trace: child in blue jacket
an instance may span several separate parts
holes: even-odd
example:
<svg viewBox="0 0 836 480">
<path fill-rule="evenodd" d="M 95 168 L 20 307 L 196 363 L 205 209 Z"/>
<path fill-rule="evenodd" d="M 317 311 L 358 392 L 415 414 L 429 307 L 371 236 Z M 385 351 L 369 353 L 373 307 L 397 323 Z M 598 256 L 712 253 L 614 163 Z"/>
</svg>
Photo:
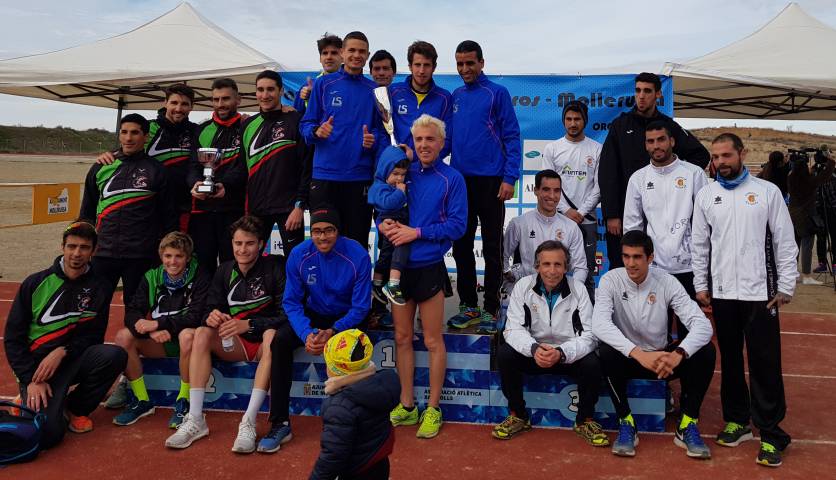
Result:
<svg viewBox="0 0 836 480">
<path fill-rule="evenodd" d="M 406 175 L 411 161 L 400 147 L 389 146 L 382 153 L 378 163 L 373 184 L 368 193 L 368 200 L 378 213 L 376 221 L 378 225 L 388 218 L 408 226 L 409 218 L 406 191 Z M 400 286 L 401 271 L 406 267 L 410 254 L 410 244 L 395 247 L 384 235 L 379 233 L 379 256 L 374 268 L 373 283 L 373 293 L 378 300 L 385 303 L 387 298 L 394 304 L 402 306 L 406 304 Z M 388 280 L 384 286 L 384 280 L 388 270 Z"/>
</svg>

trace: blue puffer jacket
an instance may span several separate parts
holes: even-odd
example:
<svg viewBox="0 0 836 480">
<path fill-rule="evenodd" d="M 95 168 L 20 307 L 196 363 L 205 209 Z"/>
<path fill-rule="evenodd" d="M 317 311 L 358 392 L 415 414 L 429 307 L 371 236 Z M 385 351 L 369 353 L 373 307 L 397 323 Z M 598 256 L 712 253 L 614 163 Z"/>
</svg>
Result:
<svg viewBox="0 0 836 480">
<path fill-rule="evenodd" d="M 395 165 L 402 160 L 408 159 L 404 151 L 397 147 L 389 146 L 383 152 L 380 157 L 375 174 L 374 182 L 368 193 L 368 203 L 374 206 L 378 213 L 382 215 L 393 213 L 403 209 L 406 204 L 407 198 L 406 193 L 393 186 L 388 184 L 387 180 Z"/>
<path fill-rule="evenodd" d="M 400 393 L 400 381 L 394 369 L 384 369 L 371 376 L 347 387 L 324 400 L 322 406 L 323 431 L 321 437 L 321 451 L 309 479 L 334 479 L 339 476 L 354 473 L 368 465 L 371 460 L 377 461 L 388 455 L 394 441 L 394 434 L 389 418 L 389 412 L 398 404 Z"/>
</svg>

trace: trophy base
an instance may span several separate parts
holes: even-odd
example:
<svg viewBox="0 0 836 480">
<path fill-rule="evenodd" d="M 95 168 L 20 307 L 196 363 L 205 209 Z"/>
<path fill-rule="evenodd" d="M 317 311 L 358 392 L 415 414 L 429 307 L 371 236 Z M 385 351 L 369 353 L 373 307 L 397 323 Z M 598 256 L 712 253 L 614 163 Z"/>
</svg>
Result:
<svg viewBox="0 0 836 480">
<path fill-rule="evenodd" d="M 214 184 L 210 185 L 202 184 L 197 186 L 196 191 L 199 193 L 210 194 L 210 195 L 215 193 L 216 191 L 215 186 Z"/>
</svg>

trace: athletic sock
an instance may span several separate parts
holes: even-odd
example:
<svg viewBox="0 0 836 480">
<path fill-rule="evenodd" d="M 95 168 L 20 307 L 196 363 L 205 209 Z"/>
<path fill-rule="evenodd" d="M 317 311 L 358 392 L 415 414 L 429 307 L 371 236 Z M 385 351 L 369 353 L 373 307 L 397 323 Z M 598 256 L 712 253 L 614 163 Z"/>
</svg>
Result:
<svg viewBox="0 0 836 480">
<path fill-rule="evenodd" d="M 197 421 L 202 422 L 203 420 L 202 414 L 203 404 L 205 393 L 205 388 L 189 388 L 189 411 L 191 416 Z"/>
<path fill-rule="evenodd" d="M 696 419 L 692 418 L 687 415 L 683 414 L 681 420 L 679 424 L 679 430 L 682 430 L 686 428 L 689 424 L 693 423 L 697 423 L 698 419 Z"/>
<path fill-rule="evenodd" d="M 622 420 L 626 421 L 628 423 L 633 427 L 635 428 L 635 422 L 633 416 L 632 418 L 632 414 L 628 414 L 628 415 L 622 418 Z"/>
<path fill-rule="evenodd" d="M 248 406 L 246 411 L 244 417 L 249 419 L 252 424 L 256 424 L 257 414 L 262 405 L 267 393 L 266 391 L 262 389 L 254 388 L 252 391 Z"/>
<path fill-rule="evenodd" d="M 400 283 L 400 279 L 394 279 L 390 278 L 388 281 L 388 285 L 391 286 L 398 286 Z"/>
<path fill-rule="evenodd" d="M 384 285 L 384 283 L 383 279 L 373 279 L 373 285 L 379 287 Z"/>
<path fill-rule="evenodd" d="M 409 412 L 411 412 L 415 410 L 416 406 L 414 405 L 410 407 L 408 407 L 404 406 L 404 409 Z"/>
<path fill-rule="evenodd" d="M 180 384 L 180 389 L 177 397 L 176 400 L 184 399 L 189 400 L 190 396 L 189 394 L 190 390 L 190 384 L 187 382 L 183 382 L 181 379 Z"/>
<path fill-rule="evenodd" d="M 135 380 L 129 380 L 130 385 L 133 392 L 137 399 L 141 401 L 150 401 L 149 397 L 144 380 L 144 376 L 141 376 Z"/>
</svg>

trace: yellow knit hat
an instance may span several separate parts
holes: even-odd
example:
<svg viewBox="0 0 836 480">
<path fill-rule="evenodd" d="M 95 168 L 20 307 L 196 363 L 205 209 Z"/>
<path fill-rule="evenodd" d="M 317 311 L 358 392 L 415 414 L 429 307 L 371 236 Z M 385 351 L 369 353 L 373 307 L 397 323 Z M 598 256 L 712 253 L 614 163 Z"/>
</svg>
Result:
<svg viewBox="0 0 836 480">
<path fill-rule="evenodd" d="M 323 356 L 330 371 L 335 374 L 341 376 L 357 372 L 366 368 L 371 360 L 373 351 L 373 345 L 366 334 L 358 329 L 351 329 L 338 333 L 329 339 L 324 349 Z"/>
</svg>

